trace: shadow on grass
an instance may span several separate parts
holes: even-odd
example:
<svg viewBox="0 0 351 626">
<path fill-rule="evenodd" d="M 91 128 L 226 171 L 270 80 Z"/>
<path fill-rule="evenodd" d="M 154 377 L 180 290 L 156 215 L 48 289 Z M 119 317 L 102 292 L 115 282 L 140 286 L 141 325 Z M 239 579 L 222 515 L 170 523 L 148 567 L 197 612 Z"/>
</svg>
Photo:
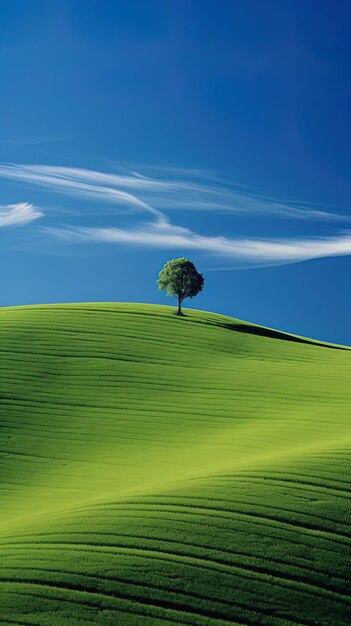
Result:
<svg viewBox="0 0 351 626">
<path fill-rule="evenodd" d="M 334 345 L 328 345 L 319 341 L 295 336 L 277 330 L 261 327 L 253 326 L 237 323 L 224 323 L 220 326 L 231 330 L 248 334 L 293 342 L 312 345 L 325 348 L 343 350 L 350 350 L 347 347 Z"/>
</svg>

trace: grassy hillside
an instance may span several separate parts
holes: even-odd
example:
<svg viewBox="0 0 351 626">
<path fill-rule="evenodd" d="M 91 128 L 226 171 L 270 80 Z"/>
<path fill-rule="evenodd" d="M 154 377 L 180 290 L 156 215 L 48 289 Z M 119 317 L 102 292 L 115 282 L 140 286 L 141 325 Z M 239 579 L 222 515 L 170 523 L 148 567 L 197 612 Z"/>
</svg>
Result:
<svg viewBox="0 0 351 626">
<path fill-rule="evenodd" d="M 168 307 L 131 304 L 76 304 L 9 308 L 0 310 L 0 418 L 1 422 L 0 579 L 0 623 L 34 626 L 196 625 L 345 625 L 350 623 L 350 462 L 351 351 L 277 333 L 223 316 L 191 310 L 181 319 Z"/>
</svg>

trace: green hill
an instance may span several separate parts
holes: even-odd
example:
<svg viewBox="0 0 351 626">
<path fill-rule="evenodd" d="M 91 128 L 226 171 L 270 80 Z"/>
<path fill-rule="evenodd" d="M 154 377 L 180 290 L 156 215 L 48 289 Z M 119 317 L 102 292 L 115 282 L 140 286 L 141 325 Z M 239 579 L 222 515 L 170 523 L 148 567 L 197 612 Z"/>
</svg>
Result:
<svg viewBox="0 0 351 626">
<path fill-rule="evenodd" d="M 220 315 L 188 310 L 185 318 L 177 318 L 167 306 L 101 303 L 5 308 L 0 311 L 1 494 L 0 509 L 0 624 L 29 626 L 202 625 L 345 625 L 350 623 L 350 457 L 351 355 L 349 350 L 279 333 Z"/>
</svg>

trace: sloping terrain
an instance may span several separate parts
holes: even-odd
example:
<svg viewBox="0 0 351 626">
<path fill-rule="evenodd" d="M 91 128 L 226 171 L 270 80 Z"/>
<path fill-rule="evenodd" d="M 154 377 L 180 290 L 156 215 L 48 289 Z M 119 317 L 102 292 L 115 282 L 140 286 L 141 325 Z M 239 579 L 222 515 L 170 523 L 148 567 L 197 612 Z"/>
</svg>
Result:
<svg viewBox="0 0 351 626">
<path fill-rule="evenodd" d="M 170 307 L 130 304 L 76 304 L 7 308 L 0 311 L 0 410 L 1 468 L 0 533 L 0 624 L 31 626 L 200 625 L 346 625 L 350 623 L 350 460 L 351 354 L 349 350 L 296 338 L 219 315 L 189 310 L 183 318 L 176 317 Z"/>
</svg>

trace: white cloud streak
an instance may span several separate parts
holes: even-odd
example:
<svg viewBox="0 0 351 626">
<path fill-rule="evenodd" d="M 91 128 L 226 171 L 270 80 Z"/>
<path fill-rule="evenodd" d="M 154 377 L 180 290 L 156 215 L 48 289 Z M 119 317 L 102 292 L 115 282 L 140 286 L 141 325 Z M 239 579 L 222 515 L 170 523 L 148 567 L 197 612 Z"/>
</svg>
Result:
<svg viewBox="0 0 351 626">
<path fill-rule="evenodd" d="M 226 185 L 213 175 L 206 178 L 202 177 L 199 172 L 189 170 L 187 175 L 187 170 L 165 169 L 162 177 L 162 168 L 157 168 L 158 178 L 143 175 L 142 173 L 124 170 L 120 173 L 107 173 L 81 168 L 40 165 L 1 164 L 0 169 L 0 177 L 29 183 L 49 190 L 112 203 L 117 207 L 122 205 L 131 211 L 145 211 L 152 214 L 159 222 L 168 222 L 162 211 L 187 210 L 274 216 L 282 218 L 320 220 L 341 220 L 346 221 L 351 218 L 329 211 L 324 211 L 307 204 L 288 202 L 249 193 L 234 186 Z"/>
<path fill-rule="evenodd" d="M 251 263 L 288 263 L 334 256 L 343 256 L 351 254 L 351 233 L 336 237 L 313 239 L 283 239 L 279 240 L 241 239 L 236 239 L 219 236 L 205 236 L 195 233 L 188 229 L 167 224 L 147 225 L 141 227 L 128 229 L 110 228 L 93 228 L 85 227 L 77 228 L 45 229 L 62 240 L 73 243 L 84 242 L 110 243 L 136 245 L 145 247 L 187 250 L 195 250 L 212 254 L 238 262 Z"/>
<path fill-rule="evenodd" d="M 217 178 L 209 179 L 189 171 L 167 170 L 162 178 L 161 169 L 157 178 L 126 170 L 116 173 L 107 173 L 80 168 L 40 165 L 4 165 L 0 166 L 0 176 L 40 187 L 52 192 L 59 192 L 96 201 L 112 203 L 117 213 L 122 206 L 130 213 L 142 211 L 152 218 L 150 222 L 130 225 L 123 228 L 80 226 L 48 227 L 42 230 L 62 241 L 74 243 L 93 242 L 110 243 L 184 251 L 193 250 L 226 259 L 235 266 L 258 264 L 283 264 L 325 257 L 351 255 L 351 231 L 330 237 L 290 239 L 231 238 L 223 236 L 205 236 L 186 228 L 172 225 L 165 211 L 181 210 L 227 212 L 315 220 L 347 221 L 351 218 L 305 205 L 285 202 L 253 195 L 226 185 Z M 41 212 L 28 204 L 5 206 L 0 213 L 0 226 L 31 221 L 41 216 Z"/>
<path fill-rule="evenodd" d="M 0 227 L 14 227 L 23 225 L 29 223 L 42 217 L 43 213 L 30 203 L 24 202 L 20 203 L 0 206 Z"/>
<path fill-rule="evenodd" d="M 26 146 L 33 146 L 43 144 L 55 143 L 65 141 L 73 138 L 75 135 L 71 135 L 65 134 L 67 135 L 47 136 L 43 136 L 21 137 L 13 138 L 5 140 L 6 143 L 15 146 L 25 147 Z"/>
<path fill-rule="evenodd" d="M 81 170 L 77 168 L 67 168 L 44 166 L 0 165 L 0 177 L 1 177 L 33 184 L 40 187 L 43 187 L 50 191 L 60 192 L 101 201 L 111 202 L 117 205 L 121 205 L 129 207 L 130 209 L 147 211 L 153 215 L 160 221 L 164 221 L 164 216 L 156 209 L 147 203 L 130 193 L 110 185 L 102 184 L 98 184 L 104 176 L 98 172 L 90 172 L 90 170 Z"/>
</svg>

